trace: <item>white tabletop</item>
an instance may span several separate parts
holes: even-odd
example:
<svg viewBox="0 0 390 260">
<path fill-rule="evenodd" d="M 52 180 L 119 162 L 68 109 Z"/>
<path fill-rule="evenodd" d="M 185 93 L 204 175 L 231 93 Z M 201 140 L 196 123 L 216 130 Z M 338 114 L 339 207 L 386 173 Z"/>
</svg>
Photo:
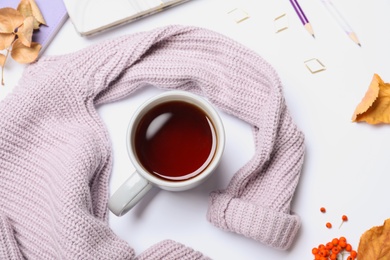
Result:
<svg viewBox="0 0 390 260">
<path fill-rule="evenodd" d="M 232 38 L 257 52 L 275 67 L 282 81 L 286 102 L 295 121 L 306 137 L 306 157 L 300 180 L 292 205 L 292 210 L 301 217 L 302 226 L 291 249 L 284 251 L 273 249 L 251 239 L 216 228 L 205 219 L 210 191 L 224 188 L 238 169 L 251 158 L 254 148 L 250 126 L 221 112 L 227 135 L 226 149 L 216 174 L 203 185 L 192 190 L 176 193 L 153 188 L 139 204 L 123 217 L 117 217 L 110 213 L 110 225 L 115 233 L 129 243 L 138 254 L 161 240 L 172 239 L 202 252 L 213 259 L 311 259 L 311 248 L 329 241 L 334 237 L 345 236 L 356 250 L 362 233 L 371 227 L 382 224 L 385 219 L 390 218 L 390 208 L 387 203 L 390 197 L 390 166 L 390 125 L 374 126 L 362 123 L 351 123 L 351 116 L 364 95 L 375 72 L 386 82 L 390 82 L 390 2 L 386 0 L 365 1 L 343 0 L 333 1 L 354 29 L 363 47 L 358 46 L 344 33 L 320 1 L 303 0 L 299 1 L 313 27 L 315 39 L 304 29 L 289 1 L 241 0 L 193 0 L 169 10 L 88 38 L 82 37 L 77 34 L 69 19 L 43 55 L 65 54 L 99 42 L 103 40 L 171 24 L 195 25 L 212 29 Z M 112 141 L 114 162 L 110 187 L 112 194 L 134 169 L 126 153 L 125 135 L 128 122 L 134 111 L 144 100 L 162 91 L 149 87 L 122 101 L 100 107 L 99 112 L 107 126 Z M 24 66 L 9 60 L 5 69 L 6 86 L 0 88 L 0 99 L 4 98 L 20 78 Z M 312 75 L 303 62 L 316 57 L 326 66 L 326 70 Z M 236 8 L 248 12 L 249 19 L 237 24 L 227 12 Z M 286 13 L 288 29 L 275 34 L 274 18 Z M 339 229 L 342 214 L 348 215 L 349 220 Z M 325 227 L 326 221 L 334 224 L 332 230 Z M 327 207 L 327 214 L 320 213 L 320 207 Z"/>
</svg>

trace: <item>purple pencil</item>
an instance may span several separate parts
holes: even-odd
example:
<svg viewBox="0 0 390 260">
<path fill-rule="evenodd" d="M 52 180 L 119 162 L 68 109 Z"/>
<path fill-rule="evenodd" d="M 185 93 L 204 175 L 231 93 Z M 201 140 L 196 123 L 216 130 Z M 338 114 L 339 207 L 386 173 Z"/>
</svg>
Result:
<svg viewBox="0 0 390 260">
<path fill-rule="evenodd" d="M 297 0 L 290 0 L 290 2 L 305 28 L 313 37 L 315 37 L 314 34 L 312 27 L 310 23 L 305 14 L 301 8 Z"/>
</svg>

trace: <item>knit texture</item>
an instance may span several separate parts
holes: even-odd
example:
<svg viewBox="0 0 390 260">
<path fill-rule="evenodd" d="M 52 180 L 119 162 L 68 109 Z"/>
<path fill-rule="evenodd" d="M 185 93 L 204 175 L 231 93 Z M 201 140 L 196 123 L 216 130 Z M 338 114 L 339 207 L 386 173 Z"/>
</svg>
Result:
<svg viewBox="0 0 390 260">
<path fill-rule="evenodd" d="M 153 246 L 143 253 L 136 258 L 136 260 L 162 259 L 176 259 L 203 260 L 211 260 L 210 258 L 205 256 L 201 253 L 183 245 L 174 241 L 170 240 L 165 240 Z"/>
<path fill-rule="evenodd" d="M 108 187 L 112 164 L 111 146 L 108 133 L 96 110 L 97 105 L 115 101 L 126 97 L 143 87 L 152 85 L 165 90 L 178 89 L 192 92 L 207 97 L 216 107 L 245 121 L 252 125 L 256 147 L 255 155 L 241 170 L 236 173 L 226 189 L 212 193 L 207 217 L 215 225 L 223 229 L 239 233 L 276 248 L 285 249 L 290 246 L 300 225 L 299 217 L 290 212 L 290 203 L 300 175 L 304 152 L 304 142 L 302 134 L 293 123 L 284 101 L 280 81 L 276 73 L 267 62 L 251 50 L 220 34 L 201 28 L 181 26 L 169 26 L 106 41 L 74 53 L 66 55 L 41 58 L 38 62 L 28 66 L 17 86 L 0 104 L 0 259 L 134 259 L 137 255 L 127 243 L 116 236 L 108 226 Z M 164 241 L 139 255 L 139 259 L 207 259 L 202 254 L 173 241 Z"/>
</svg>

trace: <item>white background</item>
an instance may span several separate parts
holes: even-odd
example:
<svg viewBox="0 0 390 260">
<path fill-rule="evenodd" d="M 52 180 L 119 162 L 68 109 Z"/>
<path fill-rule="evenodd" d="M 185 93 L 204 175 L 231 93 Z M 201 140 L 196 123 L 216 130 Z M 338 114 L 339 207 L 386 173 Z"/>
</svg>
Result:
<svg viewBox="0 0 390 260">
<path fill-rule="evenodd" d="M 312 25 L 315 33 L 315 39 L 303 28 L 289 1 L 241 0 L 194 0 L 152 16 L 89 38 L 79 37 L 69 19 L 43 55 L 56 55 L 69 53 L 110 38 L 172 24 L 196 25 L 215 30 L 232 38 L 257 52 L 275 67 L 281 78 L 287 104 L 295 121 L 306 137 L 306 157 L 300 180 L 291 208 L 301 217 L 302 226 L 290 251 L 281 251 L 268 247 L 248 238 L 216 228 L 206 220 L 209 193 L 214 190 L 224 188 L 236 171 L 250 159 L 254 151 L 251 132 L 248 125 L 228 115 L 221 113 L 227 136 L 226 150 L 216 174 L 203 185 L 190 191 L 174 193 L 153 188 L 139 204 L 128 214 L 119 218 L 110 213 L 110 225 L 116 234 L 128 242 L 138 254 L 161 240 L 172 239 L 200 251 L 214 259 L 312 259 L 311 249 L 336 237 L 344 235 L 356 250 L 362 233 L 390 217 L 390 158 L 390 125 L 374 126 L 362 123 L 351 123 L 351 117 L 355 108 L 365 94 L 374 73 L 378 73 L 385 82 L 390 82 L 390 2 L 386 0 L 333 0 L 335 4 L 344 15 L 361 41 L 362 47 L 357 46 L 341 29 L 320 1 L 300 0 L 301 5 Z M 125 140 L 126 129 L 133 112 L 144 100 L 162 91 L 150 88 L 138 92 L 125 100 L 100 107 L 99 112 L 107 126 L 112 140 L 114 163 L 110 186 L 112 194 L 134 169 L 127 156 Z M 18 81 L 25 66 L 8 59 L 5 71 L 6 86 L 0 88 L 0 99 L 4 98 Z M 316 57 L 326 66 L 326 70 L 312 75 L 304 65 L 304 61 Z M 238 24 L 226 13 L 235 8 L 240 8 L 248 13 L 250 18 Z M 287 13 L 288 29 L 275 34 L 274 17 Z M 339 229 L 342 214 L 348 215 L 349 220 Z M 334 227 L 329 231 L 325 226 L 325 222 L 332 222 Z M 323 206 L 327 208 L 327 214 L 322 214 L 318 209 Z"/>
</svg>

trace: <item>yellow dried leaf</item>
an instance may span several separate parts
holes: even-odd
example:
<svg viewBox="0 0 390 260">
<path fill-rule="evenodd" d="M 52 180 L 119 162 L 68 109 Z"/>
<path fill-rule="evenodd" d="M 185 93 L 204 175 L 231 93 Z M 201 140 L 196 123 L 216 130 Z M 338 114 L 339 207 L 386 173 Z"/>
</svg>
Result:
<svg viewBox="0 0 390 260">
<path fill-rule="evenodd" d="M 390 84 L 385 82 L 375 73 L 367 91 L 362 101 L 358 104 L 352 117 L 352 122 L 360 122 L 364 121 L 370 124 L 390 123 Z"/>
<path fill-rule="evenodd" d="M 25 19 L 30 16 L 33 17 L 33 15 L 30 2 L 28 1 L 30 0 L 21 0 L 18 6 L 17 5 L 17 10 L 22 14 Z M 33 29 L 37 29 L 39 28 L 39 24 L 38 21 L 34 21 L 33 28 Z"/>
<path fill-rule="evenodd" d="M 18 30 L 17 34 L 19 38 L 19 39 L 25 46 L 30 47 L 31 45 L 32 38 L 33 32 L 33 26 L 34 18 L 31 16 L 30 16 L 25 19 L 23 24 Z"/>
<path fill-rule="evenodd" d="M 4 85 L 4 68 L 7 57 L 8 56 L 4 56 L 6 55 L 0 53 L 0 59 L 1 75 L 1 85 Z"/>
<path fill-rule="evenodd" d="M 33 42 L 32 42 L 30 47 L 25 46 L 18 38 L 13 44 L 12 47 L 11 55 L 14 60 L 20 63 L 30 63 L 36 60 L 38 56 L 41 46 L 40 44 Z"/>
<path fill-rule="evenodd" d="M 46 22 L 38 6 L 34 0 L 21 0 L 17 8 L 18 11 L 26 18 L 30 16 L 34 17 L 33 22 L 33 28 L 35 29 L 39 29 L 40 24 L 42 24 L 46 25 Z"/>
<path fill-rule="evenodd" d="M 36 0 L 29 0 L 29 1 L 31 5 L 32 13 L 35 19 L 41 24 L 47 25 L 46 24 L 46 22 L 38 6 L 35 1 Z"/>
<path fill-rule="evenodd" d="M 5 62 L 6 60 L 6 56 L 5 55 L 0 53 L 0 67 L 4 67 Z"/>
<path fill-rule="evenodd" d="M 382 226 L 374 227 L 368 230 L 361 236 L 358 248 L 358 260 L 385 260 L 390 259 L 390 219 L 387 219 Z"/>
<path fill-rule="evenodd" d="M 2 50 L 6 49 L 11 46 L 12 43 L 15 38 L 15 34 L 11 33 L 0 33 L 0 50 Z"/>
<path fill-rule="evenodd" d="M 33 15 L 32 12 L 31 5 L 29 1 L 27 0 L 21 0 L 17 7 L 17 9 L 25 18 Z"/>
<path fill-rule="evenodd" d="M 1 8 L 0 11 L 0 33 L 13 33 L 15 30 L 17 28 L 22 24 L 24 19 L 22 15 L 16 10 L 12 8 Z"/>
</svg>

